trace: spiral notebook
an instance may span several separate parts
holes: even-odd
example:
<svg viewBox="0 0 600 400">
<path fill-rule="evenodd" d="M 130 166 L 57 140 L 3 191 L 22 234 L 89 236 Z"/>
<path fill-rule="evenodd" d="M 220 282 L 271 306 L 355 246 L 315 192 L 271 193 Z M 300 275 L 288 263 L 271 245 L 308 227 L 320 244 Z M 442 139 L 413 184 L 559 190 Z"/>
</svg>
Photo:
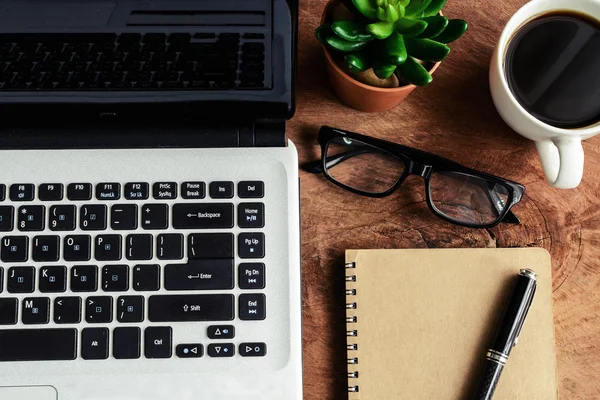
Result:
<svg viewBox="0 0 600 400">
<path fill-rule="evenodd" d="M 346 271 L 348 378 L 349 400 L 469 400 L 476 384 L 505 302 L 520 269 L 531 268 L 538 274 L 538 289 L 517 345 L 513 350 L 497 388 L 494 400 L 557 400 L 556 361 L 551 286 L 551 264 L 549 255 L 544 249 L 426 249 L 422 250 L 347 250 L 346 255 Z"/>
</svg>

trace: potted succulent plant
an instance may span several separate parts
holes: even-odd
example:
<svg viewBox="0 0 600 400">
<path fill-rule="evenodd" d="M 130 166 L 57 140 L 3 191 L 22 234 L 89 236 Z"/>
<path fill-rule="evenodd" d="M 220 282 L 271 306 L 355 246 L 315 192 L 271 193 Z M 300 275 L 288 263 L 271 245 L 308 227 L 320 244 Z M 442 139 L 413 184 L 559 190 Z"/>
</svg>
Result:
<svg viewBox="0 0 600 400">
<path fill-rule="evenodd" d="M 447 0 L 330 0 L 323 14 L 322 23 L 314 32 L 324 48 L 330 81 L 337 96 L 346 104 L 361 111 L 372 112 L 382 111 L 395 107 L 418 86 L 425 86 L 432 82 L 432 74 L 450 52 L 449 43 L 461 37 L 467 30 L 467 22 L 457 19 L 450 20 L 440 13 Z"/>
</svg>

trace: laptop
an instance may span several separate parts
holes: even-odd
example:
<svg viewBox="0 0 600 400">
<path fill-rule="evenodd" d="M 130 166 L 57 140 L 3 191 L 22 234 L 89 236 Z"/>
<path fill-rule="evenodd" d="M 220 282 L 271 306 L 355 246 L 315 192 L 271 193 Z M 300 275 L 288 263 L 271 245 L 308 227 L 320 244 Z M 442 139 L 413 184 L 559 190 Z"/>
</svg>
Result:
<svg viewBox="0 0 600 400">
<path fill-rule="evenodd" d="M 296 0 L 0 0 L 0 400 L 34 399 L 39 400 L 300 400 L 302 391 L 299 187 L 296 147 L 286 139 L 286 121 L 293 116 L 298 4 Z"/>
</svg>

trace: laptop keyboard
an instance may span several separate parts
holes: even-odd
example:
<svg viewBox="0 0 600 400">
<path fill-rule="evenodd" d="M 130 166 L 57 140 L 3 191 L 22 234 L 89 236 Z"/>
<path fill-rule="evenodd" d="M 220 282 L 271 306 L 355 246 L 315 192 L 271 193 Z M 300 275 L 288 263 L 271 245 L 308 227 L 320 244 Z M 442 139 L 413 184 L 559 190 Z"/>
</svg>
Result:
<svg viewBox="0 0 600 400">
<path fill-rule="evenodd" d="M 111 357 L 118 359 L 156 358 L 235 357 L 261 357 L 266 355 L 266 342 L 241 342 L 238 346 L 227 341 L 235 338 L 235 321 L 260 321 L 266 319 L 265 265 L 258 261 L 265 257 L 265 234 L 259 231 L 265 225 L 264 182 L 244 181 L 237 184 L 230 182 L 130 182 L 42 184 L 0 184 L 0 261 L 0 361 L 99 360 Z M 216 343 L 174 343 L 174 332 L 181 323 L 210 322 L 205 335 Z M 236 283 L 242 294 L 233 295 Z M 236 258 L 242 260 L 236 269 L 233 264 Z M 235 226 L 241 231 L 236 235 L 232 232 Z M 160 265 L 149 261 L 159 259 Z"/>
<path fill-rule="evenodd" d="M 0 34 L 0 91 L 80 90 L 84 91 L 107 90 L 196 90 L 259 89 L 265 88 L 265 56 L 264 35 L 255 33 L 240 34 L 236 33 L 173 33 L 169 35 L 161 33 L 124 33 L 119 35 L 111 34 Z"/>
</svg>

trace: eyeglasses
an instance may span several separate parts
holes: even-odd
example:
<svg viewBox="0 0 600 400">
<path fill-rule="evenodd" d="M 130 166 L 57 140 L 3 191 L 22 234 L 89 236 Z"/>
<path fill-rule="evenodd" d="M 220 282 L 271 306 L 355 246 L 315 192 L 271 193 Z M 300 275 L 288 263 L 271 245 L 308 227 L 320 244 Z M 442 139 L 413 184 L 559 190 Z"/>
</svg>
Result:
<svg viewBox="0 0 600 400">
<path fill-rule="evenodd" d="M 476 228 L 491 228 L 502 222 L 519 224 L 520 220 L 511 212 L 511 208 L 520 202 L 525 192 L 523 185 L 495 176 L 474 170 L 447 159 L 409 147 L 351 132 L 324 126 L 320 131 L 318 140 L 322 149 L 322 159 L 302 166 L 306 170 L 313 173 L 323 173 L 330 181 L 349 191 L 360 195 L 377 198 L 389 196 L 411 175 L 421 176 L 425 180 L 427 204 L 434 214 L 445 220 L 458 225 Z"/>
</svg>

